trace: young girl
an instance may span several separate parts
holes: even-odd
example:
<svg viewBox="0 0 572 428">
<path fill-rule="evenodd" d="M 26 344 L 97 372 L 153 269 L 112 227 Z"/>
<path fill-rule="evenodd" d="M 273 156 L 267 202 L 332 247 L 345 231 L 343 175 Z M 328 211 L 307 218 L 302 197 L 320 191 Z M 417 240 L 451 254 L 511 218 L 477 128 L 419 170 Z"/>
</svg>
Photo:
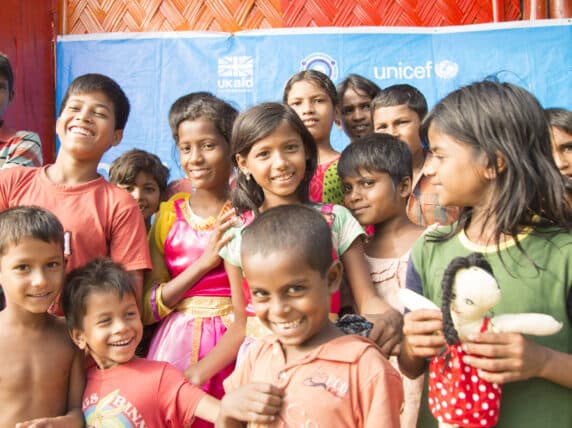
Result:
<svg viewBox="0 0 572 428">
<path fill-rule="evenodd" d="M 228 141 L 237 111 L 227 103 L 215 97 L 202 94 L 189 94 L 178 99 L 170 109 L 169 121 L 180 156 L 180 163 L 187 177 L 192 180 L 195 191 L 192 195 L 182 193 L 173 196 L 168 202 L 162 203 L 149 234 L 149 244 L 154 268 L 145 281 L 144 320 L 147 324 L 161 321 L 151 342 L 148 358 L 170 362 L 185 373 L 194 384 L 203 385 L 203 389 L 219 399 L 223 394 L 222 381 L 232 371 L 234 358 L 243 339 L 244 325 L 240 325 L 244 303 L 231 297 L 229 281 L 217 252 L 228 242 L 223 235 L 232 222 L 234 213 L 229 201 L 229 178 L 231 167 Z M 233 306 L 235 323 L 232 322 Z"/>
<path fill-rule="evenodd" d="M 167 182 L 169 174 L 169 170 L 156 155 L 139 149 L 133 149 L 124 153 L 112 162 L 109 171 L 109 181 L 119 187 L 124 189 L 132 195 L 138 204 L 144 219 L 147 231 L 150 229 L 152 216 L 158 209 L 163 196 L 167 188 Z"/>
<path fill-rule="evenodd" d="M 555 162 L 561 173 L 565 177 L 566 183 L 566 198 L 570 206 L 572 206 L 572 111 L 559 108 L 552 108 L 544 110 L 549 123 L 551 131 L 551 137 L 552 151 Z"/>
<path fill-rule="evenodd" d="M 295 110 L 316 142 L 318 153 L 318 164 L 310 182 L 309 191 L 309 197 L 311 201 L 319 203 L 328 203 L 343 204 L 343 187 L 337 173 L 337 165 L 340 154 L 332 148 L 330 141 L 330 134 L 334 123 L 337 98 L 336 88 L 327 75 L 316 70 L 305 70 L 293 75 L 286 84 L 283 95 L 283 101 Z"/>
<path fill-rule="evenodd" d="M 363 226 L 373 225 L 374 233 L 366 240 L 365 251 L 371 277 L 379 295 L 396 309 L 403 313 L 403 305 L 398 296 L 398 289 L 405 287 L 405 276 L 410 250 L 414 242 L 423 233 L 423 228 L 412 223 L 407 216 L 406 205 L 411 191 L 412 175 L 412 159 L 411 152 L 407 144 L 388 134 L 370 134 L 360 139 L 359 144 L 352 144 L 345 148 L 341 155 L 338 167 L 338 171 L 345 188 L 344 204 Z M 423 384 L 423 377 L 413 380 L 403 377 L 404 395 L 404 407 L 401 416 L 401 428 L 416 428 L 418 412 Z M 397 361 L 393 356 L 390 361 L 397 367 Z"/>
<path fill-rule="evenodd" d="M 541 427 L 562 428 L 572 426 L 572 312 L 572 237 L 569 232 L 572 215 L 564 199 L 564 181 L 551 158 L 549 128 L 539 102 L 527 91 L 511 84 L 483 81 L 456 90 L 439 102 L 427 118 L 429 143 L 434 156 L 426 171 L 439 190 L 439 204 L 463 206 L 458 222 L 429 233 L 418 240 L 413 247 L 407 274 L 407 287 L 421 293 L 437 304 L 441 301 L 440 283 L 446 267 L 453 258 L 476 252 L 483 253 L 495 273 L 503 295 L 502 300 L 495 308 L 495 314 L 529 312 L 548 313 L 564 324 L 562 330 L 555 335 L 544 337 L 525 337 L 521 334 L 488 332 L 470 337 L 464 346 L 468 355 L 463 361 L 479 370 L 482 380 L 503 384 L 500 417 L 497 427 Z M 419 310 L 405 315 L 404 336 L 399 360 L 402 371 L 412 378 L 424 372 L 427 360 L 440 352 L 444 343 L 441 311 Z M 420 425 L 424 427 L 438 426 L 424 401 L 420 414 Z"/>
<path fill-rule="evenodd" d="M 311 135 L 295 112 L 288 106 L 278 103 L 262 103 L 241 114 L 235 124 L 232 135 L 231 152 L 234 160 L 239 169 L 236 188 L 233 194 L 233 204 L 242 216 L 243 224 L 230 230 L 234 238 L 221 252 L 231 281 L 240 284 L 242 280 L 240 253 L 240 237 L 242 228 L 251 222 L 254 216 L 274 206 L 290 204 L 310 204 L 308 197 L 308 185 L 316 164 L 316 147 Z M 321 211 L 331 225 L 335 252 L 343 264 L 360 313 L 368 315 L 377 324 L 370 336 L 380 344 L 387 356 L 399 340 L 400 315 L 377 296 L 370 280 L 363 250 L 363 230 L 346 208 L 336 205 L 311 204 Z M 246 334 L 255 338 L 265 333 L 255 328 L 257 324 L 252 307 L 248 307 L 249 329 Z M 335 317 L 339 309 L 339 293 L 332 301 L 331 311 Z"/>
</svg>

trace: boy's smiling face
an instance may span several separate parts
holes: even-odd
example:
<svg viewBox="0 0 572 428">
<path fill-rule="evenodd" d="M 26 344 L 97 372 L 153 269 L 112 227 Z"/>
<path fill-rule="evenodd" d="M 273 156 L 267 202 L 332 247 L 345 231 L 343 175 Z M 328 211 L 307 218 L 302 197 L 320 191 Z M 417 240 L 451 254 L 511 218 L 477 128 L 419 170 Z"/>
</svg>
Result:
<svg viewBox="0 0 572 428">
<path fill-rule="evenodd" d="M 8 244 L 4 254 L 0 258 L 0 282 L 5 292 L 9 309 L 13 311 L 17 308 L 36 314 L 45 313 L 53 302 L 63 283 L 65 266 L 61 242 L 48 242 L 30 237 L 22 239 L 16 244 Z"/>
<path fill-rule="evenodd" d="M 56 130 L 61 143 L 61 149 L 67 152 L 70 156 L 79 161 L 99 161 L 104 153 L 111 147 L 120 143 L 124 130 L 115 130 L 115 111 L 114 106 L 107 96 L 100 92 L 82 94 L 72 94 L 61 111 L 56 124 Z"/>
<path fill-rule="evenodd" d="M 324 275 L 309 266 L 301 254 L 292 249 L 270 251 L 265 254 L 259 253 L 248 255 L 243 254 L 242 260 L 244 273 L 248 281 L 252 296 L 252 301 L 256 314 L 263 324 L 277 335 L 287 355 L 289 350 L 309 350 L 330 339 L 328 330 L 330 303 L 330 294 L 338 289 L 341 281 L 342 269 L 339 261 L 335 261 Z"/>
<path fill-rule="evenodd" d="M 125 294 L 121 299 L 117 293 L 108 291 L 92 292 L 85 300 L 85 311 L 82 329 L 73 329 L 72 334 L 74 341 L 81 350 L 88 350 L 100 369 L 107 369 L 131 361 L 134 357 L 136 348 L 142 337 L 142 325 L 135 297 L 133 294 Z"/>
</svg>

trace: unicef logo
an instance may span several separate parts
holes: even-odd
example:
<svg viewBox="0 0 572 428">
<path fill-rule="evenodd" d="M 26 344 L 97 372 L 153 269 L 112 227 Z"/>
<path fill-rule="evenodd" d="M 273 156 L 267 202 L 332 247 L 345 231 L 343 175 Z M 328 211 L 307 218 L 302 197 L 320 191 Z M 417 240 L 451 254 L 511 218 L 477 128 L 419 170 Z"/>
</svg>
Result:
<svg viewBox="0 0 572 428">
<path fill-rule="evenodd" d="M 452 61 L 448 60 L 443 60 L 435 64 L 435 73 L 439 78 L 446 79 L 451 79 L 457 76 L 459 68 L 458 64 Z"/>
<path fill-rule="evenodd" d="M 311 69 L 319 71 L 325 74 L 333 81 L 337 80 L 338 73 L 338 69 L 337 62 L 327 54 L 317 52 L 311 54 L 302 60 L 300 64 L 301 66 L 301 70 L 307 70 Z"/>
</svg>

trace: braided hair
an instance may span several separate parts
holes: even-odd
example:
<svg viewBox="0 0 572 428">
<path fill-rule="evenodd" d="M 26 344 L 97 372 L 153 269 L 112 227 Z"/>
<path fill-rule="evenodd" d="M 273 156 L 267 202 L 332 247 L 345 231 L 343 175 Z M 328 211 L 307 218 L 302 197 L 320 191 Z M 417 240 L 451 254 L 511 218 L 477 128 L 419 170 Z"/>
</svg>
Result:
<svg viewBox="0 0 572 428">
<path fill-rule="evenodd" d="M 452 260 L 447 267 L 443 275 L 442 284 L 442 303 L 441 308 L 443 316 L 443 332 L 446 340 L 449 345 L 454 345 L 460 341 L 451 316 L 451 302 L 456 298 L 453 288 L 455 277 L 459 270 L 474 267 L 480 268 L 493 275 L 492 267 L 481 253 L 472 253 L 466 257 L 457 257 Z"/>
</svg>

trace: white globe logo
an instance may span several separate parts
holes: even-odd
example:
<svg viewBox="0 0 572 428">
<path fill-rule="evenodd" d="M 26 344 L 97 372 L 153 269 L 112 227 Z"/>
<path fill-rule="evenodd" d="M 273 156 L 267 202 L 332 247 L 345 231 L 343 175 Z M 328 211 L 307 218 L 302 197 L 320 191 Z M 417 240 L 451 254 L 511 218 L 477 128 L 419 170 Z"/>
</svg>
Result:
<svg viewBox="0 0 572 428">
<path fill-rule="evenodd" d="M 435 64 L 435 72 L 437 76 L 443 79 L 451 79 L 457 76 L 459 67 L 457 63 L 449 60 L 443 60 Z"/>
</svg>

